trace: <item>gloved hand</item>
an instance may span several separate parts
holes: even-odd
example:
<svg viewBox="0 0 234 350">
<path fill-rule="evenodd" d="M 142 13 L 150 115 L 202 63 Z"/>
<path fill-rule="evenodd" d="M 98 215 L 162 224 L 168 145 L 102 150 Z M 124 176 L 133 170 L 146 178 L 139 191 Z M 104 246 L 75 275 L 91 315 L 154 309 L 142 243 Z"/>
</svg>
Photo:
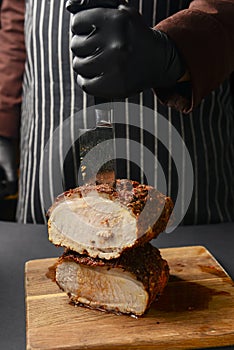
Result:
<svg viewBox="0 0 234 350">
<path fill-rule="evenodd" d="M 73 63 L 73 67 L 78 75 L 77 80 L 82 89 L 88 93 L 97 96 L 108 98 L 120 98 L 127 97 L 146 88 L 152 88 L 173 87 L 182 76 L 185 71 L 184 65 L 173 42 L 168 38 L 166 34 L 148 27 L 145 23 L 141 15 L 133 8 L 126 5 L 120 5 L 114 9 L 117 0 L 113 1 L 113 8 L 104 8 L 105 0 L 86 0 L 88 10 L 86 8 L 83 0 L 79 8 L 80 1 L 74 0 L 70 0 L 67 7 L 70 12 L 75 13 L 72 21 L 72 31 L 74 35 L 72 39 L 71 48 L 75 56 Z"/>
<path fill-rule="evenodd" d="M 127 1 L 123 0 L 67 0 L 66 5 L 66 7 L 70 12 L 75 14 L 76 13 L 84 9 L 95 8 L 95 7 L 112 8 L 116 8 L 121 4 L 127 4 Z"/>
<path fill-rule="evenodd" d="M 15 148 L 13 143 L 10 139 L 0 136 L 0 198 L 2 198 L 8 195 L 15 194 L 17 190 L 17 168 L 16 163 Z"/>
</svg>

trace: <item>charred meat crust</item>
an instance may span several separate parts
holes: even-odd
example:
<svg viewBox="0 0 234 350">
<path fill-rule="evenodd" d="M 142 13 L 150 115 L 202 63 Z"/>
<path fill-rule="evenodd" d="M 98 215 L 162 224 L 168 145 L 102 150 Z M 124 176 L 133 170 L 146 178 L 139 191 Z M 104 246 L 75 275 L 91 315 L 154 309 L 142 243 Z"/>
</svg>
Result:
<svg viewBox="0 0 234 350">
<path fill-rule="evenodd" d="M 105 266 L 110 268 L 120 268 L 132 274 L 143 284 L 145 289 L 149 295 L 147 309 L 151 304 L 163 291 L 169 279 L 169 267 L 166 260 L 162 259 L 161 255 L 158 249 L 149 243 L 142 245 L 124 252 L 122 254 L 119 258 L 108 260 L 97 258 L 93 258 L 86 255 L 82 255 L 70 250 L 65 251 L 63 255 L 58 259 L 57 266 L 66 261 L 73 261 L 79 264 L 96 267 L 99 266 Z"/>
</svg>

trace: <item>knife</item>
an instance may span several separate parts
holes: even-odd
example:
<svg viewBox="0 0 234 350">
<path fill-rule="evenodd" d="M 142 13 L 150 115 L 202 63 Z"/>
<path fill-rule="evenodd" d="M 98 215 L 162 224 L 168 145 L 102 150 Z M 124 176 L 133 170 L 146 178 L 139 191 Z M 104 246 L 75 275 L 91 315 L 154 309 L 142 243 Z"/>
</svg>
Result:
<svg viewBox="0 0 234 350">
<path fill-rule="evenodd" d="M 112 102 L 102 98 L 95 97 L 95 110 L 94 108 L 95 116 L 95 127 L 91 129 L 80 129 L 79 136 L 80 169 L 80 173 L 79 182 L 83 182 L 83 185 L 88 184 L 98 184 L 107 183 L 114 187 L 115 181 L 116 167 L 114 139 L 114 130 L 112 122 L 113 114 Z"/>
<path fill-rule="evenodd" d="M 95 114 L 96 124 L 95 128 L 87 130 L 80 130 L 79 141 L 80 163 L 80 171 L 79 182 L 86 184 L 94 184 L 107 183 L 114 186 L 115 182 L 116 166 L 116 162 L 114 142 L 114 129 L 112 124 L 113 108 L 111 108 L 112 102 L 100 97 L 94 97 L 95 103 Z M 121 4 L 127 4 L 129 0 L 67 0 L 66 7 L 70 12 L 75 13 L 84 9 L 95 7 L 97 6 L 117 8 Z M 93 167 L 97 162 L 97 157 L 101 166 L 95 173 Z M 102 145 L 97 152 L 91 152 L 97 145 Z M 106 163 L 105 159 L 110 159 Z"/>
</svg>

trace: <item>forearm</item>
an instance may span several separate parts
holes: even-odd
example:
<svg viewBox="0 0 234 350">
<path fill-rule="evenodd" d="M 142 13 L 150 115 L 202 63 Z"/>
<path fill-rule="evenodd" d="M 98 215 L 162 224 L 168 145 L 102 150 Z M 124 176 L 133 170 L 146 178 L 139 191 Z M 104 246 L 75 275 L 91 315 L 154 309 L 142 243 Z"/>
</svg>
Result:
<svg viewBox="0 0 234 350">
<path fill-rule="evenodd" d="M 0 39 L 1 44 L 0 47 L 0 135 L 7 137 L 17 137 L 19 127 L 20 109 L 22 90 L 22 82 L 24 69 L 25 59 L 24 30 L 24 10 L 25 4 L 24 0 L 3 0 L 2 2 L 0 16 L 1 16 Z"/>
<path fill-rule="evenodd" d="M 177 90 L 168 92 L 168 97 L 166 91 L 155 91 L 165 98 L 164 102 L 184 112 L 188 112 L 194 108 L 203 98 L 220 85 L 230 74 L 234 69 L 234 0 L 195 0 L 191 2 L 189 9 L 181 11 L 159 23 L 156 28 L 166 33 L 175 43 L 184 61 L 187 68 L 187 75 L 183 77 L 182 81 L 191 81 L 191 101 L 179 96 Z"/>
</svg>

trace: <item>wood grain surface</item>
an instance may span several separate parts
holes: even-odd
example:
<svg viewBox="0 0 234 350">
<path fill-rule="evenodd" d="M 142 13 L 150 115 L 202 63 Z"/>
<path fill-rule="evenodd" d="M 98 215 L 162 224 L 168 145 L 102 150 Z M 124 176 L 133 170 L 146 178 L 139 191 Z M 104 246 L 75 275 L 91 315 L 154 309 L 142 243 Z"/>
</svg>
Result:
<svg viewBox="0 0 234 350">
<path fill-rule="evenodd" d="M 61 291 L 56 284 L 46 277 L 49 267 L 55 263 L 56 259 L 33 260 L 26 263 L 25 273 L 26 308 L 27 350 L 63 350 L 92 349 L 96 350 L 117 349 L 142 349 L 162 349 L 166 350 L 181 349 L 190 349 L 230 345 L 234 345 L 234 285 L 231 279 L 208 251 L 204 247 L 198 246 L 160 249 L 162 256 L 168 261 L 170 268 L 170 280 L 160 300 L 152 305 L 148 312 L 142 317 L 136 319 L 129 316 L 119 316 L 85 308 L 70 305 L 67 295 Z"/>
</svg>

